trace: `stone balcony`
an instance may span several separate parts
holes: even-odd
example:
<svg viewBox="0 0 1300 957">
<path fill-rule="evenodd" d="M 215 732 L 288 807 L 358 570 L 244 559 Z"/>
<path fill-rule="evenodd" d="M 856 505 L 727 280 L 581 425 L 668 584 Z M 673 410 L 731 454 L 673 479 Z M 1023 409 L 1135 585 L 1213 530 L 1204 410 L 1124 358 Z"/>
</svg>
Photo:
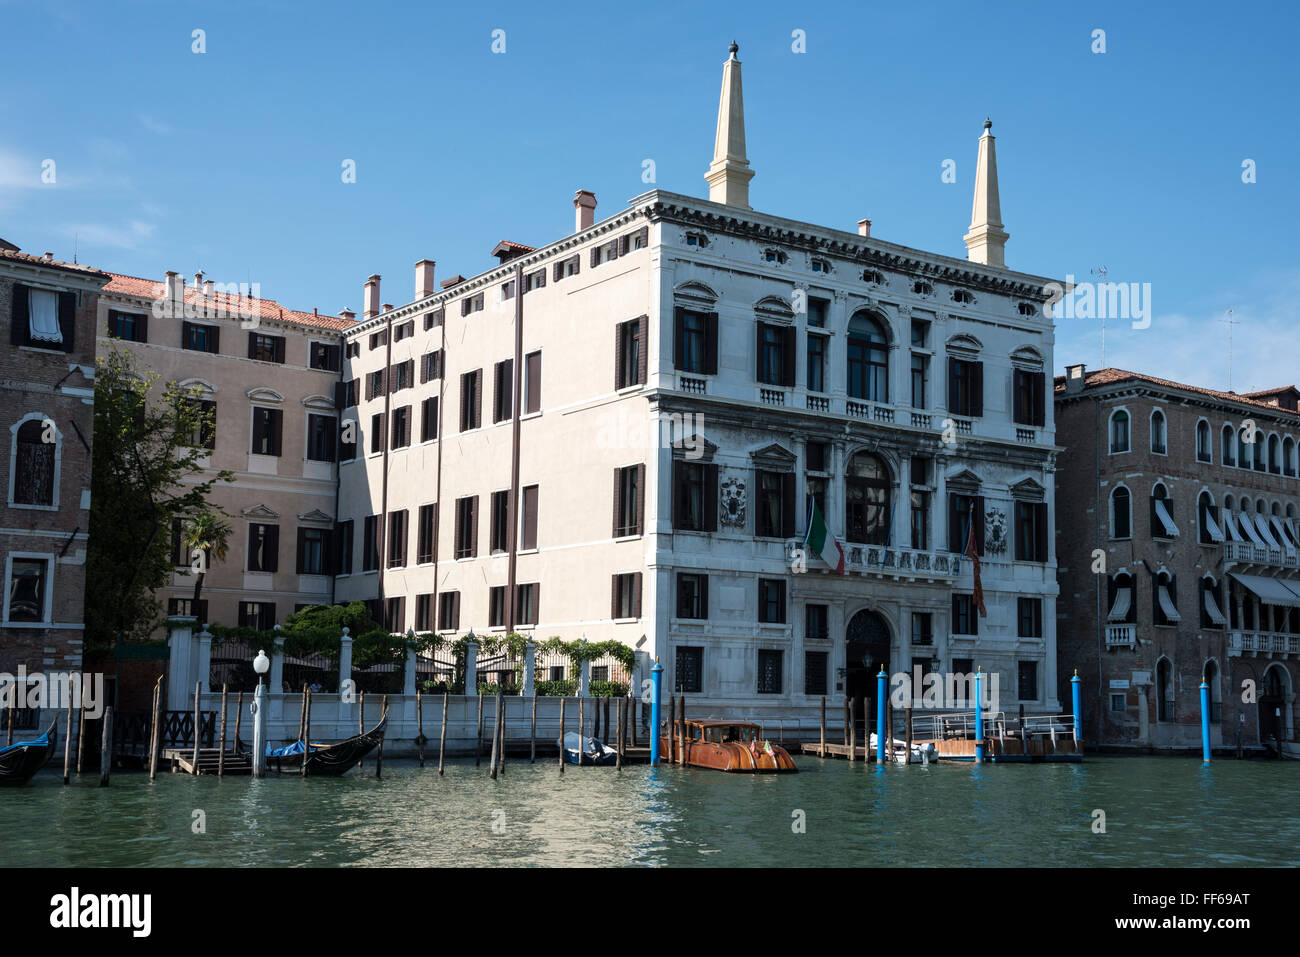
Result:
<svg viewBox="0 0 1300 957">
<path fill-rule="evenodd" d="M 1137 643 L 1136 636 L 1136 624 L 1128 623 L 1107 623 L 1105 630 L 1106 646 L 1108 650 L 1116 648 L 1135 648 Z"/>
<path fill-rule="evenodd" d="M 1300 657 L 1300 635 L 1283 633 L 1244 631 L 1230 631 L 1227 636 L 1228 656 L 1233 657 L 1246 655 L 1272 657 Z"/>
<path fill-rule="evenodd" d="M 885 578 L 902 581 L 952 581 L 958 577 L 964 560 L 962 556 L 944 551 L 920 550 L 902 547 L 841 543 L 845 553 L 845 573 Z M 804 547 L 801 539 L 788 542 L 788 553 Z"/>
<path fill-rule="evenodd" d="M 1228 541 L 1223 544 L 1223 554 L 1225 567 L 1235 565 L 1277 569 L 1300 570 L 1300 554 L 1293 550 L 1262 547 L 1249 542 Z"/>
</svg>

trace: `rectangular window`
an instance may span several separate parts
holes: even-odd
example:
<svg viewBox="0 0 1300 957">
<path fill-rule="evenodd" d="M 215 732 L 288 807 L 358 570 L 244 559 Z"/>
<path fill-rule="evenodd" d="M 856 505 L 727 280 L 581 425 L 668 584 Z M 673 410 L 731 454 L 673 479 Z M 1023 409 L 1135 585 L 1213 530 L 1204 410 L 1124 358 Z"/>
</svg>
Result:
<svg viewBox="0 0 1300 957">
<path fill-rule="evenodd" d="M 1013 378 L 1014 400 L 1014 420 L 1016 424 L 1038 427 L 1043 427 L 1045 423 L 1046 384 L 1045 373 L 1015 369 Z"/>
<path fill-rule="evenodd" d="M 531 414 L 539 412 L 541 408 L 541 351 L 536 351 L 525 355 L 523 391 L 524 409 L 523 414 Z"/>
<path fill-rule="evenodd" d="M 399 510 L 389 514 L 388 519 L 387 564 L 389 568 L 402 567 L 406 565 L 407 551 L 407 510 Z"/>
<path fill-rule="evenodd" d="M 252 440 L 250 453 L 272 456 L 280 456 L 282 447 L 282 410 L 278 409 L 254 406 L 252 410 Z"/>
<path fill-rule="evenodd" d="M 410 446 L 411 430 L 411 406 L 404 406 L 393 410 L 392 417 L 392 449 Z"/>
<path fill-rule="evenodd" d="M 442 374 L 442 350 L 438 349 L 425 354 L 421 357 L 421 374 L 420 379 L 422 383 L 441 378 Z"/>
<path fill-rule="evenodd" d="M 929 493 L 922 491 L 912 491 L 910 495 L 911 537 L 911 545 L 913 549 L 925 550 L 929 548 Z"/>
<path fill-rule="evenodd" d="M 403 362 L 396 363 L 391 367 L 390 374 L 391 391 L 394 392 L 413 387 L 414 383 L 414 360 L 407 360 Z"/>
<path fill-rule="evenodd" d="M 644 463 L 615 469 L 614 512 L 614 525 L 613 534 L 615 538 L 641 535 L 644 511 L 643 492 L 645 468 Z"/>
<path fill-rule="evenodd" d="M 238 607 L 238 627 L 249 628 L 264 631 L 275 627 L 276 603 L 270 602 L 240 601 Z"/>
<path fill-rule="evenodd" d="M 641 613 L 641 573 L 616 574 L 612 576 L 612 617 L 616 619 L 639 618 Z"/>
<path fill-rule="evenodd" d="M 717 315 L 679 307 L 675 311 L 674 366 L 678 371 L 698 375 L 709 375 L 717 373 Z"/>
<path fill-rule="evenodd" d="M 645 384 L 647 364 L 646 355 L 646 317 L 642 317 L 618 324 L 615 329 L 616 335 L 616 389 L 621 389 L 640 384 Z"/>
<path fill-rule="evenodd" d="M 419 506 L 418 517 L 417 542 L 417 564 L 431 563 L 434 559 L 434 536 L 436 517 L 436 504 L 427 504 Z"/>
<path fill-rule="evenodd" d="M 455 543 L 455 558 L 477 557 L 477 495 L 456 500 Z"/>
<path fill-rule="evenodd" d="M 421 434 L 420 438 L 422 442 L 432 441 L 438 437 L 438 396 L 432 396 L 423 400 L 421 406 Z"/>
<path fill-rule="evenodd" d="M 404 597 L 388 597 L 384 603 L 384 615 L 383 624 L 390 632 L 397 632 L 402 630 L 405 624 L 404 603 Z"/>
<path fill-rule="evenodd" d="M 509 546 L 509 491 L 504 491 L 492 492 L 490 506 L 490 553 L 498 553 L 507 551 Z"/>
<path fill-rule="evenodd" d="M 410 320 L 396 327 L 394 334 L 394 342 L 399 342 L 414 335 L 414 320 Z"/>
<path fill-rule="evenodd" d="M 911 616 L 912 628 L 912 645 L 933 645 L 933 617 L 932 613 L 913 612 Z"/>
<path fill-rule="evenodd" d="M 949 357 L 949 374 L 948 409 L 952 414 L 974 417 L 983 416 L 983 364 L 980 362 Z"/>
<path fill-rule="evenodd" d="M 462 374 L 461 378 L 460 401 L 460 432 L 479 428 L 481 424 L 481 383 L 482 369 Z"/>
<path fill-rule="evenodd" d="M 353 567 L 354 523 L 352 519 L 336 523 L 335 545 L 336 551 L 334 566 L 338 575 L 351 575 Z"/>
<path fill-rule="evenodd" d="M 539 603 L 540 583 L 526 583 L 517 585 L 517 624 L 536 625 L 539 619 Z"/>
<path fill-rule="evenodd" d="M 363 555 L 362 568 L 363 572 L 374 571 L 378 569 L 380 564 L 379 549 L 379 516 L 375 515 L 365 516 L 363 530 Z"/>
<path fill-rule="evenodd" d="M 977 635 L 977 610 L 974 605 L 972 595 L 966 594 L 953 594 L 952 599 L 952 633 L 956 635 Z"/>
<path fill-rule="evenodd" d="M 928 321 L 917 319 L 911 320 L 911 345 L 914 347 L 923 348 L 927 348 L 928 335 L 930 324 Z"/>
<path fill-rule="evenodd" d="M 760 383 L 777 386 L 792 386 L 794 382 L 793 358 L 794 352 L 794 328 L 759 322 L 757 326 L 757 364 L 756 377 Z"/>
<path fill-rule="evenodd" d="M 493 423 L 499 422 L 513 418 L 513 360 L 507 359 L 496 363 L 494 370 L 494 386 Z"/>
<path fill-rule="evenodd" d="M 925 355 L 913 354 L 911 360 L 911 404 L 914 409 L 927 409 L 927 389 L 929 357 Z"/>
<path fill-rule="evenodd" d="M 1037 662 L 1033 661 L 1018 661 L 1018 697 L 1020 701 L 1037 701 L 1038 697 Z"/>
<path fill-rule="evenodd" d="M 219 352 L 219 326 L 182 321 L 182 348 L 191 351 L 197 351 L 215 354 Z"/>
<path fill-rule="evenodd" d="M 14 557 L 11 563 L 9 587 L 9 620 L 16 622 L 44 622 L 52 619 L 46 601 L 46 586 L 49 562 L 45 559 L 21 558 Z"/>
<path fill-rule="evenodd" d="M 185 616 L 197 618 L 199 622 L 208 622 L 208 599 L 200 599 L 196 608 L 192 598 L 168 598 L 168 616 Z"/>
<path fill-rule="evenodd" d="M 520 550 L 533 550 L 537 548 L 538 519 L 538 496 L 539 488 L 536 484 L 522 488 L 520 545 Z"/>
<path fill-rule="evenodd" d="M 1123 692 L 1110 694 L 1110 710 L 1113 712 L 1125 712 L 1127 709 L 1127 694 Z"/>
<path fill-rule="evenodd" d="M 249 527 L 249 544 L 247 570 L 251 572 L 278 572 L 278 525 L 253 523 Z"/>
<path fill-rule="evenodd" d="M 763 623 L 786 623 L 786 581 L 779 579 L 759 578 L 759 599 L 758 603 L 759 621 Z"/>
<path fill-rule="evenodd" d="M 809 296 L 806 301 L 807 307 L 807 323 L 809 327 L 824 328 L 826 325 L 830 302 L 822 298 Z"/>
<path fill-rule="evenodd" d="M 529 292 L 540 288 L 544 288 L 546 284 L 546 270 L 542 268 L 527 274 L 523 277 L 523 291 L 525 294 Z"/>
<path fill-rule="evenodd" d="M 794 473 L 778 473 L 759 470 L 755 474 L 756 493 L 755 532 L 756 537 L 791 537 L 794 532 Z"/>
<path fill-rule="evenodd" d="M 805 606 L 806 620 L 806 640 L 826 640 L 830 638 L 829 625 L 829 606 L 822 604 L 809 604 Z"/>
<path fill-rule="evenodd" d="M 309 368 L 325 371 L 336 372 L 341 371 L 341 350 L 339 345 L 320 342 L 310 342 L 309 347 Z"/>
<path fill-rule="evenodd" d="M 822 696 L 827 695 L 828 685 L 828 652 L 810 651 L 805 653 L 805 695 Z"/>
<path fill-rule="evenodd" d="M 248 359 L 284 364 L 285 360 L 285 337 L 268 335 L 250 331 L 248 342 Z"/>
<path fill-rule="evenodd" d="M 371 334 L 369 338 L 369 350 L 373 351 L 378 348 L 387 344 L 387 330 L 376 332 Z"/>
<path fill-rule="evenodd" d="M 556 281 L 576 275 L 580 272 L 580 255 L 576 254 L 566 259 L 555 263 L 553 274 L 553 280 Z"/>
<path fill-rule="evenodd" d="M 459 591 L 449 591 L 440 593 L 439 598 L 439 609 L 437 626 L 440 631 L 453 631 L 459 629 Z"/>
<path fill-rule="evenodd" d="M 967 534 L 973 527 L 977 554 L 982 557 L 984 553 L 984 497 L 953 492 L 949 494 L 948 551 L 958 554 L 964 554 Z"/>
<path fill-rule="evenodd" d="M 330 529 L 300 527 L 298 531 L 297 552 L 297 570 L 298 574 L 317 575 L 327 575 L 331 573 L 330 565 L 332 546 Z"/>
<path fill-rule="evenodd" d="M 385 415 L 382 413 L 374 413 L 371 418 L 370 434 L 371 432 L 370 452 L 375 453 L 382 452 L 385 447 Z"/>
<path fill-rule="evenodd" d="M 484 294 L 482 292 L 461 301 L 461 312 L 462 316 L 467 316 L 476 312 L 482 311 L 484 307 Z"/>
<path fill-rule="evenodd" d="M 336 440 L 339 428 L 337 419 L 333 416 L 308 414 L 307 460 L 333 462 L 336 458 Z"/>
<path fill-rule="evenodd" d="M 368 373 L 366 377 L 366 399 L 369 400 L 381 395 L 386 391 L 386 374 L 385 370 L 381 370 L 374 372 Z"/>
<path fill-rule="evenodd" d="M 209 400 L 201 400 L 186 397 L 180 400 L 197 416 L 201 417 L 198 426 L 190 436 L 190 442 L 193 447 L 211 450 L 215 449 L 216 431 L 216 402 Z M 23 437 L 20 431 L 19 438 L 19 453 L 21 462 Z M 15 495 L 17 501 L 27 501 L 19 497 L 16 490 Z M 20 468 L 19 479 L 25 473 Z"/>
<path fill-rule="evenodd" d="M 826 392 L 825 375 L 825 369 L 827 346 L 827 337 L 821 335 L 809 334 L 807 338 L 807 387 L 809 391 L 821 393 Z"/>
<path fill-rule="evenodd" d="M 492 586 L 489 590 L 489 627 L 497 628 L 504 627 L 506 616 L 505 602 L 506 592 L 505 586 Z"/>
<path fill-rule="evenodd" d="M 147 316 L 116 311 L 110 311 L 108 315 L 108 337 L 125 341 L 142 342 L 147 342 Z"/>
<path fill-rule="evenodd" d="M 702 667 L 703 647 L 680 646 L 675 649 L 675 692 L 680 693 L 700 693 L 702 689 Z"/>
<path fill-rule="evenodd" d="M 762 694 L 781 694 L 783 684 L 783 650 L 774 650 L 760 649 L 758 653 L 757 672 L 758 670 L 757 693 Z"/>
<path fill-rule="evenodd" d="M 1015 561 L 1045 562 L 1048 560 L 1047 503 L 1015 502 L 1016 548 Z"/>
<path fill-rule="evenodd" d="M 691 573 L 678 573 L 677 578 L 677 618 L 703 620 L 708 619 L 708 578 L 707 574 Z"/>
<path fill-rule="evenodd" d="M 1038 598 L 1019 597 L 1017 601 L 1018 617 L 1018 636 L 1022 638 L 1032 637 L 1037 638 L 1043 638 L 1042 600 Z"/>
<path fill-rule="evenodd" d="M 418 632 L 428 632 L 432 630 L 432 594 L 426 593 L 416 595 L 414 628 Z"/>
<path fill-rule="evenodd" d="M 673 527 L 677 530 L 712 532 L 717 530 L 718 465 L 680 460 L 674 460 L 672 467 L 673 495 Z"/>
</svg>

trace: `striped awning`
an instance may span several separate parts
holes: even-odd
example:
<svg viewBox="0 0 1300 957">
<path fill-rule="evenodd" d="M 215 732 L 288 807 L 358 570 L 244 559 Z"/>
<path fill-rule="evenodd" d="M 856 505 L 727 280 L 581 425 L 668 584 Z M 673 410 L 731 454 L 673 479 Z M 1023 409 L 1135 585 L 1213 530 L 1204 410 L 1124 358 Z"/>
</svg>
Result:
<svg viewBox="0 0 1300 957">
<path fill-rule="evenodd" d="M 1154 499 L 1156 515 L 1163 526 L 1166 532 L 1167 537 L 1177 537 L 1179 534 L 1179 530 L 1168 510 L 1165 499 Z"/>
<path fill-rule="evenodd" d="M 1300 607 L 1300 582 L 1288 582 L 1284 580 L 1255 575 L 1242 574 L 1230 572 L 1233 578 L 1253 593 L 1265 604 L 1290 607 Z"/>
<path fill-rule="evenodd" d="M 1115 598 L 1108 614 L 1108 620 L 1114 622 L 1122 622 L 1126 620 L 1131 606 L 1132 590 L 1127 587 L 1116 588 Z"/>
</svg>

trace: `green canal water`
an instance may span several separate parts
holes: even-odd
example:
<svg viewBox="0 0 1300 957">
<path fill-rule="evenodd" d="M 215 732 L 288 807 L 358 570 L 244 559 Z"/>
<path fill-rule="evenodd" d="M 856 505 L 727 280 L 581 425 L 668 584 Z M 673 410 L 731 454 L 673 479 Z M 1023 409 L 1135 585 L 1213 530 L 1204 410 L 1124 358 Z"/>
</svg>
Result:
<svg viewBox="0 0 1300 957">
<path fill-rule="evenodd" d="M 59 771 L 44 770 L 24 788 L 0 790 L 0 866 L 553 866 L 1020 866 L 1292 866 L 1300 864 L 1300 763 L 1220 760 L 1207 767 L 1193 758 L 1095 757 L 1082 764 L 885 767 L 799 757 L 800 775 L 756 777 L 670 767 L 568 768 L 562 776 L 552 760 L 534 765 L 513 761 L 496 782 L 471 762 L 449 763 L 444 777 L 411 761 L 385 761 L 383 780 L 351 775 L 344 778 L 197 778 L 180 774 L 117 773 L 106 790 L 91 773 L 64 789 Z M 1105 833 L 1094 833 L 1095 810 L 1105 812 Z"/>
</svg>

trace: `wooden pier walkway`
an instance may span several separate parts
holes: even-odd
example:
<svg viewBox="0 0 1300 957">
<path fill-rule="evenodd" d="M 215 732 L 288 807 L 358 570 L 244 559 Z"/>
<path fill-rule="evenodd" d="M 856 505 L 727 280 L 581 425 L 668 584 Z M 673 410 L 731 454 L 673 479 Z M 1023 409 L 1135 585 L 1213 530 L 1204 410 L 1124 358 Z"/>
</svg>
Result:
<svg viewBox="0 0 1300 957">
<path fill-rule="evenodd" d="M 162 754 L 162 763 L 170 763 L 171 770 L 192 774 L 217 775 L 219 767 L 223 775 L 250 775 L 252 771 L 251 755 L 245 752 L 237 753 L 230 750 L 226 751 L 223 758 L 218 748 L 200 748 L 197 769 L 194 763 L 194 748 L 183 749 L 163 749 Z"/>
</svg>

